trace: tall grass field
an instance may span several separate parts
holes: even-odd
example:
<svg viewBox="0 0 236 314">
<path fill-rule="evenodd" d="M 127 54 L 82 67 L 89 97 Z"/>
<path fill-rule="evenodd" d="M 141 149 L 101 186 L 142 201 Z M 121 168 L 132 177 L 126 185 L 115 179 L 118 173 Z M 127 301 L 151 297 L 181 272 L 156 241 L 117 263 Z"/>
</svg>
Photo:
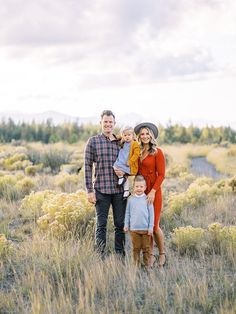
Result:
<svg viewBox="0 0 236 314">
<path fill-rule="evenodd" d="M 83 156 L 84 144 L 47 144 L 32 143 L 23 145 L 0 145 L 0 313 L 28 313 L 39 314 L 64 313 L 68 314 L 77 313 L 207 313 L 236 314 L 236 189 L 236 145 L 171 145 L 161 147 L 166 154 L 167 166 L 166 177 L 163 183 L 163 206 L 161 220 L 161 226 L 164 232 L 167 260 L 166 266 L 160 269 L 156 263 L 150 271 L 135 266 L 132 261 L 129 235 L 126 236 L 126 256 L 124 262 L 115 256 L 113 245 L 114 240 L 112 215 L 109 216 L 107 240 L 107 253 L 105 258 L 101 259 L 94 250 L 95 212 L 93 206 L 87 202 L 84 184 Z M 203 157 L 215 167 L 215 171 L 222 174 L 222 178 L 218 180 L 191 172 L 191 160 L 198 157 Z M 158 257 L 158 251 L 156 247 L 154 252 Z"/>
</svg>

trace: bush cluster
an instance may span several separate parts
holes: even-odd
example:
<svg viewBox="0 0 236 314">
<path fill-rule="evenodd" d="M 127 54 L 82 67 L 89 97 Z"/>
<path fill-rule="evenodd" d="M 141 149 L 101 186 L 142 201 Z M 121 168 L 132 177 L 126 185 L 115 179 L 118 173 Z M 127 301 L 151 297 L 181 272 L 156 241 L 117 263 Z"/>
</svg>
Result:
<svg viewBox="0 0 236 314">
<path fill-rule="evenodd" d="M 4 169 L 12 171 L 16 170 L 20 170 L 24 169 L 32 164 L 28 159 L 26 154 L 22 153 L 15 153 L 15 154 L 6 158 L 2 161 L 2 164 Z"/>
<path fill-rule="evenodd" d="M 8 256 L 8 255 L 12 253 L 13 247 L 11 243 L 11 241 L 7 240 L 4 234 L 0 234 L 0 258 L 4 258 Z"/>
<path fill-rule="evenodd" d="M 53 197 L 56 193 L 55 191 L 47 190 L 43 191 L 40 191 L 36 192 L 32 191 L 29 195 L 25 196 L 21 203 L 20 210 L 20 212 L 24 214 L 25 217 L 36 218 L 38 218 L 41 214 L 42 216 L 42 207 L 43 203 L 48 201 L 51 197 Z"/>
<path fill-rule="evenodd" d="M 84 234 L 87 228 L 93 220 L 94 214 L 94 206 L 87 201 L 87 197 L 85 191 L 78 191 L 80 192 L 68 194 L 64 193 L 57 194 L 43 202 L 42 209 L 45 214 L 39 218 L 37 222 L 40 229 L 44 231 L 49 232 L 54 236 L 61 238 L 66 238 L 72 236 L 72 235 L 77 236 Z"/>
<path fill-rule="evenodd" d="M 171 236 L 171 246 L 177 249 L 180 254 L 184 254 L 186 253 L 192 255 L 200 251 L 211 253 L 223 253 L 229 256 L 236 253 L 236 226 L 223 226 L 219 223 L 216 222 L 209 225 L 207 229 L 199 228 L 195 228 L 191 226 L 175 228 Z"/>
<path fill-rule="evenodd" d="M 184 208 L 188 208 L 195 209 L 200 206 L 205 204 L 209 198 L 214 200 L 218 196 L 225 192 L 229 192 L 230 190 L 229 186 L 218 186 L 212 179 L 208 178 L 201 177 L 196 179 L 193 183 L 191 183 L 186 191 L 181 193 L 172 193 L 169 198 L 169 202 L 167 211 L 165 213 L 169 218 L 175 216 L 180 216 Z"/>
<path fill-rule="evenodd" d="M 56 185 L 60 188 L 62 192 L 68 192 L 70 193 L 75 191 L 78 190 L 78 185 L 80 181 L 80 177 L 77 175 L 76 174 L 60 173 L 56 178 Z"/>
<path fill-rule="evenodd" d="M 24 175 L 20 174 L 15 176 L 13 175 L 6 175 L 0 176 L 0 198 L 3 198 L 7 200 L 16 200 L 30 193 L 30 192 L 36 185 L 34 181 L 30 178 L 24 176 Z"/>
<path fill-rule="evenodd" d="M 170 166 L 169 166 L 166 172 L 166 176 L 169 177 L 180 177 L 178 176 L 182 173 L 187 173 L 187 167 L 184 166 L 179 164 L 174 163 Z"/>
<path fill-rule="evenodd" d="M 31 176 L 35 176 L 36 174 L 37 173 L 41 171 L 43 167 L 43 166 L 42 162 L 41 164 L 35 165 L 31 165 L 27 166 L 24 170 L 25 170 L 25 174 Z"/>
</svg>

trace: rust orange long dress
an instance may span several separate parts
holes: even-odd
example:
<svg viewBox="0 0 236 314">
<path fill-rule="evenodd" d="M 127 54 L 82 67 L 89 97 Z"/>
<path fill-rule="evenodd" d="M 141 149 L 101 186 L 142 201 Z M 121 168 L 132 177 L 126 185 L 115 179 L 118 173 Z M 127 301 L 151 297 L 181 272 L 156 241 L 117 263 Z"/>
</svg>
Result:
<svg viewBox="0 0 236 314">
<path fill-rule="evenodd" d="M 147 186 L 145 193 L 148 194 L 152 189 L 156 189 L 155 197 L 153 205 L 154 205 L 154 231 L 158 231 L 157 230 L 159 226 L 161 210 L 162 206 L 162 194 L 161 185 L 164 179 L 165 175 L 165 158 L 162 151 L 159 147 L 154 155 L 148 154 L 143 160 L 139 159 L 139 168 L 138 173 L 142 175 L 145 178 Z"/>
</svg>

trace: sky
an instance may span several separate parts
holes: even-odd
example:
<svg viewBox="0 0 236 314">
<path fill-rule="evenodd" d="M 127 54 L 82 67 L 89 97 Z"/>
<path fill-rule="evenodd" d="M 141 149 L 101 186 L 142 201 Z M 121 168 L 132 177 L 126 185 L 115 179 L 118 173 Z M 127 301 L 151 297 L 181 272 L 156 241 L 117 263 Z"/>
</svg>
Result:
<svg viewBox="0 0 236 314">
<path fill-rule="evenodd" d="M 112 109 L 116 115 L 134 112 L 146 119 L 163 123 L 169 121 L 186 123 L 191 122 L 196 124 L 202 122 L 236 127 L 236 0 L 121 0 L 117 1 L 103 0 L 7 0 L 1 0 L 0 25 L 0 111 L 19 111 L 27 113 L 37 113 L 51 110 L 75 116 L 84 117 L 98 115 L 105 109 Z"/>
</svg>

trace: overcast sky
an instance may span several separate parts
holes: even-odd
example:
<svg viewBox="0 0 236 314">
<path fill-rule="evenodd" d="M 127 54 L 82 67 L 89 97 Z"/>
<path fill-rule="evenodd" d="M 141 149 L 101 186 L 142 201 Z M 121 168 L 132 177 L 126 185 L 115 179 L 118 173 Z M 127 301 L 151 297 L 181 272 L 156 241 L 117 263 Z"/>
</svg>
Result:
<svg viewBox="0 0 236 314">
<path fill-rule="evenodd" d="M 144 119 L 151 117 L 161 122 L 168 121 L 193 121 L 206 120 L 236 127 L 236 0 L 122 0 L 117 1 L 105 0 L 0 0 L 0 111 L 16 110 L 30 113 L 51 110 L 82 117 L 98 114 L 104 109 L 112 109 L 117 115 L 132 112 L 142 114 Z"/>
</svg>

